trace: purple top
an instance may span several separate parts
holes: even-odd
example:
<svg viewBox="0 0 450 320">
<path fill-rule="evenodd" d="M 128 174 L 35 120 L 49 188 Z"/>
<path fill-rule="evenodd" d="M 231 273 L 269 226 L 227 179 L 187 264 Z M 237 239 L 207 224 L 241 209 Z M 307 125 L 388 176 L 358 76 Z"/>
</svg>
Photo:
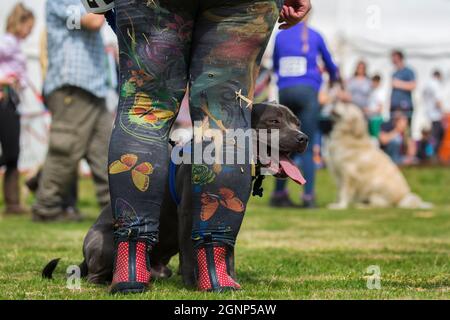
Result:
<svg viewBox="0 0 450 320">
<path fill-rule="evenodd" d="M 25 88 L 27 81 L 26 82 L 27 77 L 26 74 L 27 66 L 26 57 L 24 53 L 22 52 L 19 39 L 11 34 L 8 33 L 0 37 L 0 78 L 4 79 L 9 76 L 14 75 L 18 80 L 21 86 Z"/>
<path fill-rule="evenodd" d="M 322 76 L 318 66 L 317 60 L 320 55 L 330 76 L 331 80 L 337 80 L 338 76 L 338 69 L 334 63 L 323 38 L 318 32 L 308 27 L 308 50 L 305 54 L 303 50 L 303 44 L 302 35 L 305 24 L 301 23 L 292 28 L 279 32 L 276 38 L 273 58 L 274 64 L 274 69 L 278 76 L 278 86 L 280 90 L 286 88 L 298 85 L 304 85 L 309 86 L 319 92 L 322 82 Z"/>
</svg>

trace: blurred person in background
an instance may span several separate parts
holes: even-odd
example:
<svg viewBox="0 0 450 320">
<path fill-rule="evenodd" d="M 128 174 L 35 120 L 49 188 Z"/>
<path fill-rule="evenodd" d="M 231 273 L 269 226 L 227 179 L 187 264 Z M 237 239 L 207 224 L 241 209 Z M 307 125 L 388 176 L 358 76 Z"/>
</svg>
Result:
<svg viewBox="0 0 450 320">
<path fill-rule="evenodd" d="M 371 85 L 371 81 L 367 73 L 367 64 L 363 61 L 359 61 L 356 68 L 354 75 L 347 83 L 346 88 L 351 97 L 351 102 L 361 108 L 365 112 L 369 102 L 369 99 L 372 88 Z"/>
<path fill-rule="evenodd" d="M 5 205 L 5 213 L 10 214 L 16 214 L 25 213 L 29 210 L 20 204 L 20 195 L 18 163 L 20 148 L 20 116 L 17 110 L 20 92 L 27 84 L 27 71 L 26 58 L 21 49 L 21 42 L 30 35 L 34 25 L 35 19 L 33 13 L 25 7 L 20 2 L 13 9 L 7 20 L 6 33 L 0 39 L 0 140 L 2 152 L 0 159 L 0 167 L 6 166 L 4 177 L 3 189 Z"/>
<path fill-rule="evenodd" d="M 108 91 L 105 49 L 100 31 L 104 23 L 104 17 L 100 15 L 88 14 L 79 0 L 63 0 L 46 2 L 47 17 L 48 67 L 44 88 L 46 103 L 52 115 L 49 149 L 47 157 L 43 167 L 35 202 L 33 206 L 33 221 L 48 222 L 58 220 L 80 221 L 82 217 L 78 211 L 64 209 L 64 199 L 73 183 L 78 167 L 79 161 L 85 157 L 92 171 L 99 205 L 103 207 L 109 203 L 109 192 L 107 170 L 107 158 L 109 139 L 113 121 L 111 113 L 107 111 L 105 99 Z"/>
<path fill-rule="evenodd" d="M 421 135 L 421 139 L 417 142 L 417 155 L 418 161 L 422 164 L 427 164 L 432 163 L 432 161 L 435 155 L 434 145 L 433 144 L 434 140 L 432 134 L 432 132 L 429 126 L 427 126 L 422 129 Z"/>
<path fill-rule="evenodd" d="M 443 121 L 444 115 L 444 88 L 442 74 L 440 71 L 437 70 L 433 72 L 432 76 L 426 84 L 423 93 L 423 98 L 425 110 L 428 122 L 431 126 L 431 144 L 433 151 L 433 155 L 437 155 L 443 139 L 444 133 Z"/>
<path fill-rule="evenodd" d="M 281 104 L 286 105 L 297 115 L 301 122 L 303 132 L 309 136 L 311 142 L 315 141 L 315 136 L 318 130 L 318 125 L 320 110 L 318 97 L 322 82 L 322 76 L 318 64 L 318 58 L 321 57 L 332 82 L 338 80 L 338 71 L 324 40 L 320 33 L 308 26 L 306 19 L 305 21 L 288 30 L 282 31 L 276 37 L 273 57 L 274 61 L 274 70 L 278 77 L 279 99 Z M 307 183 L 305 187 L 302 199 L 304 208 L 312 208 L 316 207 L 315 198 L 315 165 L 313 155 L 313 143 L 310 143 L 305 153 L 300 156 L 301 164 Z M 275 207 L 291 207 L 295 205 L 290 200 L 285 180 L 277 180 L 275 190 L 271 198 L 271 205 Z"/>
<path fill-rule="evenodd" d="M 381 80 L 382 80 L 380 75 L 374 75 L 371 80 L 371 91 L 369 96 L 368 103 L 365 113 L 368 120 L 369 133 L 374 138 L 378 139 L 380 132 L 381 126 L 383 122 L 383 114 L 384 106 L 385 102 L 384 93 L 381 88 Z"/>
<path fill-rule="evenodd" d="M 45 27 L 40 34 L 39 49 L 39 58 L 42 78 L 42 82 L 45 83 L 46 73 L 47 75 L 48 64 L 47 41 L 47 31 Z M 70 190 L 64 198 L 62 206 L 65 210 L 77 210 L 78 194 L 78 176 L 75 172 L 74 180 L 70 189 Z M 36 174 L 28 178 L 25 183 L 28 188 L 31 192 L 36 193 L 38 189 L 39 185 L 39 181 L 42 174 L 42 168 L 39 168 Z"/>
<path fill-rule="evenodd" d="M 381 147 L 397 165 L 411 164 L 416 153 L 416 149 L 413 141 L 410 139 L 408 117 L 400 111 L 396 111 L 389 122 L 382 124 L 379 138 Z"/>
<path fill-rule="evenodd" d="M 411 125 L 412 116 L 414 111 L 413 97 L 413 93 L 417 86 L 415 73 L 412 69 L 406 66 L 405 61 L 404 53 L 398 50 L 394 50 L 391 55 L 392 62 L 394 66 L 395 71 L 392 77 L 392 89 L 390 111 L 391 115 L 399 111 L 407 116 L 409 125 Z"/>
</svg>

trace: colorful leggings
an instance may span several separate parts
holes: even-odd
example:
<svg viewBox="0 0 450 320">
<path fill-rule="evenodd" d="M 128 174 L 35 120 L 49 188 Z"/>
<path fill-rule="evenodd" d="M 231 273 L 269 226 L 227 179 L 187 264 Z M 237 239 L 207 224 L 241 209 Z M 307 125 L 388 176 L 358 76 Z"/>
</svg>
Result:
<svg viewBox="0 0 450 320">
<path fill-rule="evenodd" d="M 119 108 L 111 140 L 109 158 L 109 175 L 111 198 L 116 229 L 116 239 L 122 238 L 145 239 L 151 246 L 158 241 L 159 216 L 168 178 L 169 153 L 168 146 L 169 133 L 176 117 L 187 88 L 189 88 L 190 113 L 193 122 L 201 121 L 202 126 L 220 130 L 235 129 L 251 129 L 251 112 L 247 100 L 253 98 L 254 84 L 261 58 L 279 14 L 283 0 L 263 0 L 259 1 L 241 0 L 116 0 L 117 33 L 119 40 L 120 54 L 121 84 Z M 241 225 L 251 186 L 251 167 L 249 162 L 243 165 L 208 165 L 200 163 L 192 165 L 193 211 L 193 238 L 199 244 L 206 239 L 233 244 Z"/>
</svg>

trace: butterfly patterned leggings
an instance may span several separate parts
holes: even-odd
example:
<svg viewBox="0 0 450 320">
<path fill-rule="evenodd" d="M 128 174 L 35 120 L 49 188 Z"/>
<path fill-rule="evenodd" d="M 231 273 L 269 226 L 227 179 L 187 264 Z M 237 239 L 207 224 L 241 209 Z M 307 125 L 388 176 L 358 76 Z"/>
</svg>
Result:
<svg viewBox="0 0 450 320">
<path fill-rule="evenodd" d="M 175 120 L 182 100 L 188 87 L 191 118 L 197 127 L 216 129 L 225 132 L 231 129 L 251 129 L 251 109 L 248 104 L 253 95 L 255 79 L 260 61 L 278 17 L 283 0 L 158 0 L 116 0 L 116 20 L 120 51 L 121 86 L 119 107 L 111 140 L 109 156 L 109 175 L 111 199 L 116 230 L 116 239 L 143 239 L 153 246 L 158 240 L 160 210 L 168 179 L 169 154 L 168 145 L 169 132 Z M 210 164 L 200 161 L 192 165 L 193 237 L 197 244 L 202 243 L 205 239 L 227 243 L 233 246 L 240 228 L 251 188 L 251 166 L 249 161 L 243 164 Z"/>
</svg>

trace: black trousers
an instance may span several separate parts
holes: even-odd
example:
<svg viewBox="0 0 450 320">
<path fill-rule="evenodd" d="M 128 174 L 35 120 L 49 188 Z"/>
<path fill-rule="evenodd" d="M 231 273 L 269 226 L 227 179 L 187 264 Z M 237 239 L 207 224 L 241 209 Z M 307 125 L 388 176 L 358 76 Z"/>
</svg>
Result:
<svg viewBox="0 0 450 320">
<path fill-rule="evenodd" d="M 20 149 L 20 117 L 16 109 L 16 104 L 11 96 L 0 101 L 0 144 L 2 149 L 0 159 L 0 167 L 6 166 L 9 170 L 17 168 L 18 164 Z"/>
</svg>

